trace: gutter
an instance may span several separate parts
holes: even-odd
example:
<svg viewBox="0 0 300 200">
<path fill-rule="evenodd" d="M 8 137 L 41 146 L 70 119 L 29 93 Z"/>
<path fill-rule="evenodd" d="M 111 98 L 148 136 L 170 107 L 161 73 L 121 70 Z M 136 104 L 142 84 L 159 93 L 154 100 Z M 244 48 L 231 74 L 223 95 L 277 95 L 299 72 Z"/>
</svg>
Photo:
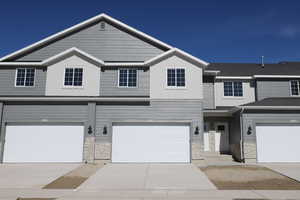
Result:
<svg viewBox="0 0 300 200">
<path fill-rule="evenodd" d="M 108 101 L 113 102 L 117 102 L 121 101 L 130 102 L 134 101 L 135 102 L 146 102 L 150 101 L 150 98 L 135 98 L 137 97 L 130 98 L 126 97 L 126 98 L 119 97 L 121 98 L 117 98 L 93 97 L 0 97 L 0 101 L 21 102 L 19 101 L 25 102 L 36 101 L 47 102 L 52 101 L 69 102 L 67 101 L 76 102 L 86 102 L 90 101 L 99 102 L 104 102 Z"/>
<path fill-rule="evenodd" d="M 300 106 L 240 106 L 240 108 L 244 109 L 255 110 L 300 110 Z"/>
</svg>

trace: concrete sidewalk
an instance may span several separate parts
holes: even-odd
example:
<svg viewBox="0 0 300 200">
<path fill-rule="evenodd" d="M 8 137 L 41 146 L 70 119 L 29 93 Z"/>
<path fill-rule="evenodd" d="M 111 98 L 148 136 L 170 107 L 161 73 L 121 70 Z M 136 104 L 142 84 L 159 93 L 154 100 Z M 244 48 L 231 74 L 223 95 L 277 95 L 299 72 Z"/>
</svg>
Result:
<svg viewBox="0 0 300 200">
<path fill-rule="evenodd" d="M 173 190 L 177 189 L 182 190 L 200 190 L 217 189 L 208 179 L 205 174 L 193 165 L 191 164 L 107 164 L 93 176 L 78 188 L 84 191 L 90 190 L 97 191 L 105 189 L 106 190 Z"/>
</svg>

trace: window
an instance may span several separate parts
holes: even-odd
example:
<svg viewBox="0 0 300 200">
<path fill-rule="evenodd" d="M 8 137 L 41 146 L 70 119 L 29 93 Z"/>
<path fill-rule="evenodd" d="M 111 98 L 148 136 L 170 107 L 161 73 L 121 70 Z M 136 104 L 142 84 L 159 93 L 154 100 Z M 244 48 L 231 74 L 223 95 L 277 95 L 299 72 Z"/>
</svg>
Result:
<svg viewBox="0 0 300 200">
<path fill-rule="evenodd" d="M 224 96 L 232 96 L 239 97 L 243 96 L 243 89 L 242 82 L 231 82 L 227 81 L 225 82 L 224 83 Z"/>
<path fill-rule="evenodd" d="M 185 87 L 185 69 L 183 68 L 170 68 L 168 69 L 167 70 L 167 86 L 170 87 Z"/>
<path fill-rule="evenodd" d="M 18 68 L 16 71 L 16 73 L 15 86 L 22 87 L 27 87 L 34 86 L 35 70 L 36 69 L 30 68 Z"/>
<path fill-rule="evenodd" d="M 83 69 L 81 68 L 66 68 L 65 70 L 65 74 L 64 85 L 67 86 L 82 86 L 83 73 Z"/>
<path fill-rule="evenodd" d="M 135 69 L 119 69 L 119 87 L 136 87 L 137 85 L 137 70 Z"/>
<path fill-rule="evenodd" d="M 291 95 L 294 96 L 299 96 L 300 94 L 300 81 L 296 80 L 292 80 L 290 83 L 291 91 Z"/>
</svg>

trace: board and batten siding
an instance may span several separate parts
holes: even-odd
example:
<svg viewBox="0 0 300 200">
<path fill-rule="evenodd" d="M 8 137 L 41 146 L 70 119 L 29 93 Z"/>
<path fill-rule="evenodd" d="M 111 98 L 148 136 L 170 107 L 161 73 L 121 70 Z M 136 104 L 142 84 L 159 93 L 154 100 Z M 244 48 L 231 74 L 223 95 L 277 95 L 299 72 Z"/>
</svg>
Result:
<svg viewBox="0 0 300 200">
<path fill-rule="evenodd" d="M 203 99 L 203 81 L 202 83 L 203 75 L 203 69 L 190 63 L 175 55 L 174 55 L 154 65 L 150 66 L 150 97 L 153 99 Z M 167 69 L 170 68 L 185 68 L 185 83 L 187 85 L 183 88 L 171 88 L 167 87 Z"/>
<path fill-rule="evenodd" d="M 161 122 L 187 121 L 192 123 L 192 133 L 197 125 L 199 128 L 199 136 L 192 135 L 192 137 L 202 139 L 203 115 L 202 109 L 203 105 L 202 101 L 169 101 L 151 101 L 149 105 L 102 105 L 98 104 L 96 108 L 96 135 L 100 141 L 104 141 L 111 142 L 112 127 L 112 123 L 117 122 L 156 122 L 163 121 Z M 108 131 L 107 135 L 103 135 L 103 129 L 105 125 Z"/>
<path fill-rule="evenodd" d="M 15 87 L 16 69 L 15 67 L 1 67 L 0 72 L 0 96 L 24 95 L 29 96 L 35 96 L 33 95 L 40 96 L 45 95 L 45 89 L 46 77 L 47 71 L 46 73 L 46 68 L 35 68 L 35 76 L 34 86 L 32 87 Z M 33 68 L 35 67 L 27 67 L 29 68 Z"/>
<path fill-rule="evenodd" d="M 128 88 L 126 87 L 118 87 L 119 71 L 119 69 L 115 67 L 111 67 L 111 68 L 108 67 L 101 71 L 100 78 L 100 96 L 148 96 L 150 95 L 150 91 L 149 87 L 150 83 L 150 75 L 149 68 L 145 69 L 141 68 L 136 68 L 137 70 L 137 87 Z"/>
<path fill-rule="evenodd" d="M 99 96 L 100 86 L 100 67 L 93 64 L 78 56 L 74 55 L 63 60 L 48 66 L 46 84 L 46 96 Z M 74 87 L 64 86 L 65 70 L 67 68 L 83 68 L 83 74 L 82 87 Z"/>
<path fill-rule="evenodd" d="M 236 106 L 248 103 L 256 101 L 255 100 L 255 86 L 253 81 L 249 80 L 216 80 L 214 89 L 215 91 L 215 105 L 218 106 Z M 224 96 L 224 81 L 242 81 L 243 89 L 243 96 L 241 97 L 228 96 Z"/>
<path fill-rule="evenodd" d="M 278 79 L 276 80 L 258 80 L 256 81 L 257 95 L 257 100 L 261 100 L 265 98 L 272 97 L 289 97 L 291 96 L 290 81 L 291 80 L 283 79 Z"/>
<path fill-rule="evenodd" d="M 91 55 L 104 61 L 145 61 L 162 53 L 164 51 L 144 41 L 109 24 L 105 22 L 105 30 L 101 30 L 100 21 L 88 27 L 63 38 L 52 43 L 26 55 L 16 60 L 21 61 L 40 61 L 46 59 L 66 50 L 70 48 L 75 47 Z"/>
<path fill-rule="evenodd" d="M 214 81 L 213 77 L 208 77 L 204 76 L 203 81 L 203 108 L 206 109 L 215 109 L 215 104 L 214 87 Z"/>
</svg>

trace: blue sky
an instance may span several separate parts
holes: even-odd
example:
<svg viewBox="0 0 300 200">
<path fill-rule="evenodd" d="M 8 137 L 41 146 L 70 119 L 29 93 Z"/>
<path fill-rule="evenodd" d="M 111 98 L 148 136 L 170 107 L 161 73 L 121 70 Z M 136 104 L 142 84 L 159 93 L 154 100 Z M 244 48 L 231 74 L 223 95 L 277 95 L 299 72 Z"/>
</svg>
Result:
<svg viewBox="0 0 300 200">
<path fill-rule="evenodd" d="M 265 62 L 294 61 L 300 61 L 300 1 L 295 0 L 277 1 L 252 0 L 250 1 L 232 0 L 183 1 L 175 0 L 169 1 L 165 0 L 137 1 L 128 0 L 124 1 L 106 0 L 91 1 L 87 0 L 81 1 L 59 1 L 55 0 L 47 1 L 33 1 L 29 0 L 23 1 L 10 0 L 1 2 L 0 13 L 0 56 L 3 56 L 80 22 L 101 13 L 105 13 L 156 38 L 209 62 L 260 62 L 260 56 L 265 55 Z"/>
</svg>

